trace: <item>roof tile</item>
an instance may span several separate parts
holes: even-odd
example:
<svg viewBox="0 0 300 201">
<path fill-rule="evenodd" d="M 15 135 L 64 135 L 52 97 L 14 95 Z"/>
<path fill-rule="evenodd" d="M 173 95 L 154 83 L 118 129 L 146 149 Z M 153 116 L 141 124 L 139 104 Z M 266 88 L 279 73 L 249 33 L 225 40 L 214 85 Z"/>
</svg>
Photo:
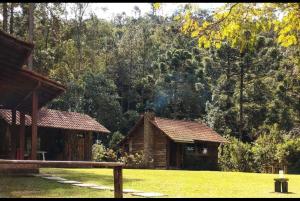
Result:
<svg viewBox="0 0 300 201">
<path fill-rule="evenodd" d="M 43 108 L 43 109 L 40 110 L 38 120 L 38 127 L 58 128 L 74 130 L 92 131 L 96 132 L 109 133 L 111 132 L 103 126 L 94 119 L 87 115 L 73 112 L 69 112 Z M 4 119 L 7 123 L 11 124 L 12 122 L 12 117 L 11 110 L 0 109 L 0 117 Z M 25 117 L 25 125 L 30 127 L 31 123 L 31 116 L 27 115 Z M 18 110 L 17 112 L 17 116 L 16 121 L 17 125 L 20 125 L 20 118 Z"/>
<path fill-rule="evenodd" d="M 227 140 L 205 124 L 197 122 L 180 120 L 174 120 L 157 117 L 155 117 L 155 119 L 151 122 L 156 126 L 172 139 L 175 141 L 191 142 L 198 141 L 205 141 L 218 142 L 222 143 L 227 142 Z"/>
</svg>

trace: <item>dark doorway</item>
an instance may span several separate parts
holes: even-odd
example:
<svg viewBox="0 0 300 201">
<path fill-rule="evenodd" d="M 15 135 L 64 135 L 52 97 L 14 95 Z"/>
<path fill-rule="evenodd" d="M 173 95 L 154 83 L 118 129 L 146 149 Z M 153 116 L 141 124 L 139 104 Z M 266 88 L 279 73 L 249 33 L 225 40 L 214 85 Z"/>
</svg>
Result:
<svg viewBox="0 0 300 201">
<path fill-rule="evenodd" d="M 175 168 L 177 164 L 177 160 L 176 155 L 177 151 L 176 147 L 177 149 L 176 143 L 175 143 L 172 141 L 170 141 L 170 153 L 169 151 L 170 155 L 170 166 L 174 168 L 174 166 Z"/>
</svg>

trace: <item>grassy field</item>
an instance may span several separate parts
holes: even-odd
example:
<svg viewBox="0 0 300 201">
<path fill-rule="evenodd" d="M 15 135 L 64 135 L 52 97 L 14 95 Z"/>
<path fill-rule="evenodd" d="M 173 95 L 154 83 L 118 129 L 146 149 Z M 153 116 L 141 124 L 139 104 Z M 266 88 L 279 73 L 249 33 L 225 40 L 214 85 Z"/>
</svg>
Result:
<svg viewBox="0 0 300 201">
<path fill-rule="evenodd" d="M 195 171 L 163 170 L 133 170 L 125 169 L 123 173 L 124 177 L 124 188 L 140 190 L 147 192 L 155 192 L 162 193 L 174 198 L 179 197 L 283 197 L 300 197 L 300 175 L 286 175 L 289 179 L 289 194 L 274 193 L 274 183 L 273 178 L 278 175 L 266 174 L 243 173 L 231 172 Z M 108 191 L 98 191 L 89 189 L 74 187 L 36 178 L 27 178 L 7 177 L 0 179 L 0 195 L 15 197 L 113 197 L 113 193 Z M 112 169 L 42 169 L 41 173 L 49 173 L 66 178 L 83 182 L 100 184 L 109 186 L 113 186 Z M 129 198 L 129 195 L 124 196 Z"/>
</svg>

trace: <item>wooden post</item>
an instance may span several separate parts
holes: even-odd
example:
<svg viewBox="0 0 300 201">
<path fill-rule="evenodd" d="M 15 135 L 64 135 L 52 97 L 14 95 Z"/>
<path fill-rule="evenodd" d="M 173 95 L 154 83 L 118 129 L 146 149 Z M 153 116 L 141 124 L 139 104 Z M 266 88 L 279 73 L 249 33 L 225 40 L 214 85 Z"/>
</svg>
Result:
<svg viewBox="0 0 300 201">
<path fill-rule="evenodd" d="M 123 198 L 123 184 L 122 171 L 122 167 L 117 167 L 119 166 L 115 167 L 114 168 L 114 194 L 115 198 Z"/>
<path fill-rule="evenodd" d="M 89 161 L 91 160 L 92 150 L 92 132 L 86 132 L 84 135 L 84 159 L 85 161 Z"/>
<path fill-rule="evenodd" d="M 16 146 L 17 142 L 15 141 L 17 141 L 16 136 L 16 110 L 12 110 L 12 117 L 11 132 L 11 157 L 12 159 L 16 159 Z"/>
<path fill-rule="evenodd" d="M 19 132 L 20 142 L 19 140 L 20 144 L 19 146 L 20 148 L 20 159 L 23 160 L 24 160 L 24 156 L 25 144 L 25 114 L 24 112 L 20 112 L 20 128 Z"/>
<path fill-rule="evenodd" d="M 35 89 L 32 94 L 32 131 L 31 148 L 31 160 L 36 160 L 37 156 L 37 127 L 38 109 L 38 99 L 37 92 Z"/>
</svg>

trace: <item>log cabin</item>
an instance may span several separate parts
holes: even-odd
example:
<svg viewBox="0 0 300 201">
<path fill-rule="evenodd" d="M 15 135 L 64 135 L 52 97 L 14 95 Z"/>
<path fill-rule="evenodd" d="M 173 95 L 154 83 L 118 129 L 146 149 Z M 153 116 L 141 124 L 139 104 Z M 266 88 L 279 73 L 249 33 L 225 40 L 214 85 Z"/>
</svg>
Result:
<svg viewBox="0 0 300 201">
<path fill-rule="evenodd" d="M 143 153 L 145 166 L 146 168 L 169 169 L 191 169 L 214 170 L 218 169 L 217 163 L 218 161 L 218 146 L 222 143 L 227 143 L 227 140 L 203 123 L 191 121 L 167 119 L 155 116 L 154 112 L 148 111 L 143 114 L 135 125 L 129 132 L 127 136 L 119 143 L 122 153 L 127 153 L 131 154 L 138 153 Z"/>
<path fill-rule="evenodd" d="M 90 150 L 83 152 L 84 149 L 91 149 L 89 139 L 91 135 L 86 133 L 95 132 L 107 133 L 109 131 L 99 124 L 97 124 L 89 118 L 75 113 L 69 113 L 58 111 L 42 109 L 50 102 L 66 91 L 66 87 L 61 84 L 33 71 L 26 68 L 26 63 L 34 48 L 34 44 L 23 41 L 0 30 L 0 108 L 3 112 L 0 127 L 0 151 L 1 149 L 0 158 L 11 159 L 25 159 L 37 160 L 40 152 L 47 153 L 48 159 L 73 160 L 90 159 Z M 0 173 L 38 173 L 38 166 L 32 165 L 21 165 L 1 164 L 0 169 Z M 90 121 L 94 123 L 89 129 L 84 126 L 89 125 Z M 87 145 L 85 146 L 74 147 L 81 143 Z M 73 117 L 77 118 L 78 122 L 73 122 Z M 56 147 L 51 147 L 56 143 L 61 144 Z M 65 143 L 60 143 L 63 137 Z M 73 154 L 74 149 L 80 149 Z M 52 151 L 57 148 L 61 150 Z M 69 127 L 64 124 L 68 123 Z M 44 117 L 48 120 L 43 119 Z"/>
</svg>

